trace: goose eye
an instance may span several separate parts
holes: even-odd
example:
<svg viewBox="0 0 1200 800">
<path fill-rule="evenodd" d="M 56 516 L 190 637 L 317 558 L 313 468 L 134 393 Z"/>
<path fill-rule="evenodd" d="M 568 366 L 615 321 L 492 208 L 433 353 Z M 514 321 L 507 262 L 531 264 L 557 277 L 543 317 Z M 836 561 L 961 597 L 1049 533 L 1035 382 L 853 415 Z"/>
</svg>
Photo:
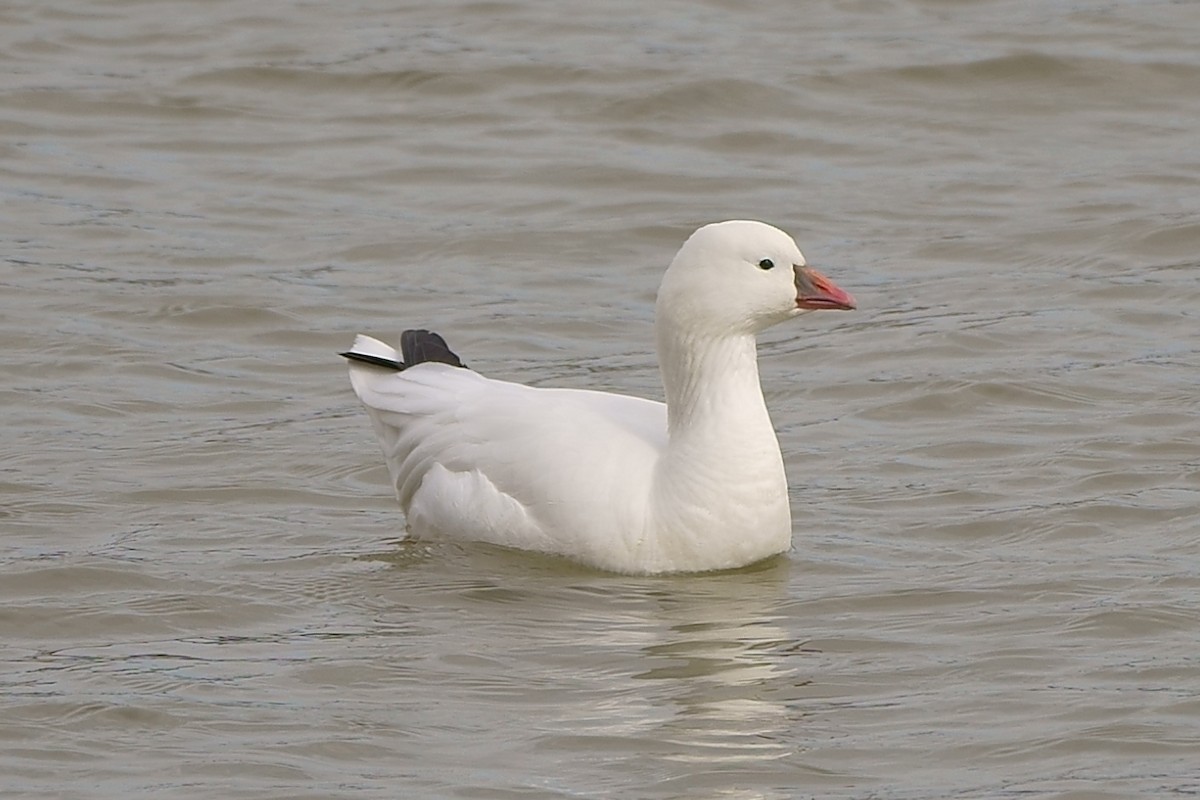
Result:
<svg viewBox="0 0 1200 800">
<path fill-rule="evenodd" d="M 758 267 L 764 270 L 770 270 L 775 266 L 774 262 L 770 259 L 763 259 L 758 263 Z"/>
</svg>

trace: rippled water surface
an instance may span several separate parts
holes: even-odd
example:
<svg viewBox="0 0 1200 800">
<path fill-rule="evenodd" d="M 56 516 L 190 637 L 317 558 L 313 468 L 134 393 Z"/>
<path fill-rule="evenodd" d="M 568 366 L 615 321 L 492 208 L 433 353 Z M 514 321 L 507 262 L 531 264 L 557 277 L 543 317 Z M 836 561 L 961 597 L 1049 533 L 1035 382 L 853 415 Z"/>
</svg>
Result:
<svg viewBox="0 0 1200 800">
<path fill-rule="evenodd" d="M 1200 4 L 909 0 L 615 3 L 448 2 L 240 3 L 14 0 L 0 7 L 0 340 L 5 366 L 0 489 L 0 796 L 18 798 L 1119 798 L 1200 796 L 1200 48 Z M 376 444 L 336 355 L 358 330 L 391 337 L 408 325 L 437 327 L 472 366 L 497 377 L 661 396 L 650 339 L 654 292 L 664 264 L 695 225 L 729 217 L 763 218 L 794 233 L 811 261 L 859 297 L 858 313 L 808 316 L 763 338 L 761 368 L 792 484 L 795 547 L 788 556 L 735 573 L 648 579 L 597 574 L 555 560 L 491 549 L 407 543 Z"/>
</svg>

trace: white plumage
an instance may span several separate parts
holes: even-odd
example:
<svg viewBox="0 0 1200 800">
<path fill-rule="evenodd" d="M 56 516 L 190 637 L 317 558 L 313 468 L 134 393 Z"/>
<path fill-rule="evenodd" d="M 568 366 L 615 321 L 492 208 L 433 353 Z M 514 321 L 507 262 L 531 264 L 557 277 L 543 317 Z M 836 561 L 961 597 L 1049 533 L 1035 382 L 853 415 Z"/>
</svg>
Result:
<svg viewBox="0 0 1200 800">
<path fill-rule="evenodd" d="M 656 336 L 667 404 L 606 392 L 532 387 L 488 378 L 461 366 L 436 335 L 416 331 L 453 363 L 423 360 L 423 348 L 402 354 L 378 340 L 360 335 L 349 353 L 351 381 L 376 430 L 411 536 L 478 541 L 560 555 L 603 569 L 628 573 L 703 571 L 742 566 L 788 549 L 792 528 L 782 458 L 759 385 L 754 334 L 810 309 L 855 307 L 853 298 L 809 267 L 790 236 L 761 222 L 731 221 L 702 227 L 682 246 L 663 279 L 656 306 Z"/>
</svg>

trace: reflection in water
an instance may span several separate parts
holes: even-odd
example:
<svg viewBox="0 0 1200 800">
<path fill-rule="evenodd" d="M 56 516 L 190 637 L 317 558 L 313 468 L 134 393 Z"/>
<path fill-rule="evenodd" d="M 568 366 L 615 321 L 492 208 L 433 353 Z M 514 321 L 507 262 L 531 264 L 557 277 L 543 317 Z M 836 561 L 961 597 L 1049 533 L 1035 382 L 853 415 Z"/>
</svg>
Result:
<svg viewBox="0 0 1200 800">
<path fill-rule="evenodd" d="M 795 563 L 786 557 L 735 572 L 660 578 L 599 574 L 556 559 L 498 549 L 433 543 L 404 547 L 401 555 L 381 559 L 392 567 L 380 574 L 379 616 L 400 607 L 414 627 L 397 645 L 397 656 L 408 664 L 417 652 L 428 678 L 419 697 L 428 708 L 405 716 L 436 721 L 452 753 L 468 730 L 501 731 L 530 771 L 569 760 L 575 776 L 599 787 L 638 772 L 657 787 L 643 796 L 737 797 L 740 785 L 758 787 L 747 796 L 764 797 L 762 776 L 774 772 L 781 787 L 800 774 L 819 773 L 793 758 L 806 739 L 796 728 L 807 682 L 798 657 L 803 651 L 783 625 Z M 445 730 L 445 707 L 470 710 L 460 729 Z M 514 730 L 508 717 L 514 704 L 523 709 L 524 728 Z M 461 769 L 461 762 L 447 762 L 445 768 Z M 428 558 L 409 558 L 416 549 Z"/>
<path fill-rule="evenodd" d="M 775 620 L 787 587 L 788 560 L 780 559 L 763 572 L 710 576 L 678 581 L 660 596 L 656 616 L 660 641 L 641 648 L 646 669 L 636 677 L 652 683 L 651 696 L 675 711 L 659 725 L 657 737 L 677 748 L 669 757 L 681 761 L 720 765 L 777 759 L 789 754 L 796 746 L 787 733 L 793 713 L 787 701 L 804 682 L 799 676 L 797 661 L 788 657 L 795 645 Z"/>
<path fill-rule="evenodd" d="M 573 707 L 546 743 L 555 751 L 571 753 L 609 751 L 609 755 L 635 749 L 608 766 L 623 771 L 654 764 L 657 791 L 670 796 L 680 793 L 690 797 L 788 797 L 789 791 L 772 794 L 764 791 L 764 774 L 777 770 L 781 787 L 798 774 L 815 772 L 792 759 L 802 740 L 795 730 L 806 680 L 796 656 L 801 649 L 781 624 L 792 562 L 785 558 L 733 573 L 658 579 L 597 578 L 587 582 L 588 594 L 619 599 L 619 608 L 591 609 L 589 646 L 577 668 L 603 671 L 588 702 Z"/>
</svg>

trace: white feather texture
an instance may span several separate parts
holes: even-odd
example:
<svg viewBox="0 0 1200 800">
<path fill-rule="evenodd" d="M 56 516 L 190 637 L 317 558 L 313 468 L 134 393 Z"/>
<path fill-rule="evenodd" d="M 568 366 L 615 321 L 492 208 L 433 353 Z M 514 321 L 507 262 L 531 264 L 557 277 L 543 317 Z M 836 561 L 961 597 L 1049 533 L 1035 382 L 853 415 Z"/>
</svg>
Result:
<svg viewBox="0 0 1200 800">
<path fill-rule="evenodd" d="M 350 381 L 372 420 L 411 536 L 476 541 L 564 556 L 601 569 L 640 574 L 724 569 L 742 566 L 788 549 L 792 528 L 783 462 L 759 384 L 754 335 L 767 327 L 804 312 L 797 295 L 804 259 L 790 236 L 761 222 L 734 221 L 702 227 L 686 242 L 664 276 L 656 307 L 656 336 L 667 404 L 606 392 L 532 387 L 485 377 L 468 369 L 435 362 L 417 363 L 399 372 L 351 360 Z M 351 352 L 399 362 L 402 355 L 382 341 L 359 335 Z M 837 308 L 853 307 L 850 296 L 834 288 L 844 300 Z"/>
</svg>

